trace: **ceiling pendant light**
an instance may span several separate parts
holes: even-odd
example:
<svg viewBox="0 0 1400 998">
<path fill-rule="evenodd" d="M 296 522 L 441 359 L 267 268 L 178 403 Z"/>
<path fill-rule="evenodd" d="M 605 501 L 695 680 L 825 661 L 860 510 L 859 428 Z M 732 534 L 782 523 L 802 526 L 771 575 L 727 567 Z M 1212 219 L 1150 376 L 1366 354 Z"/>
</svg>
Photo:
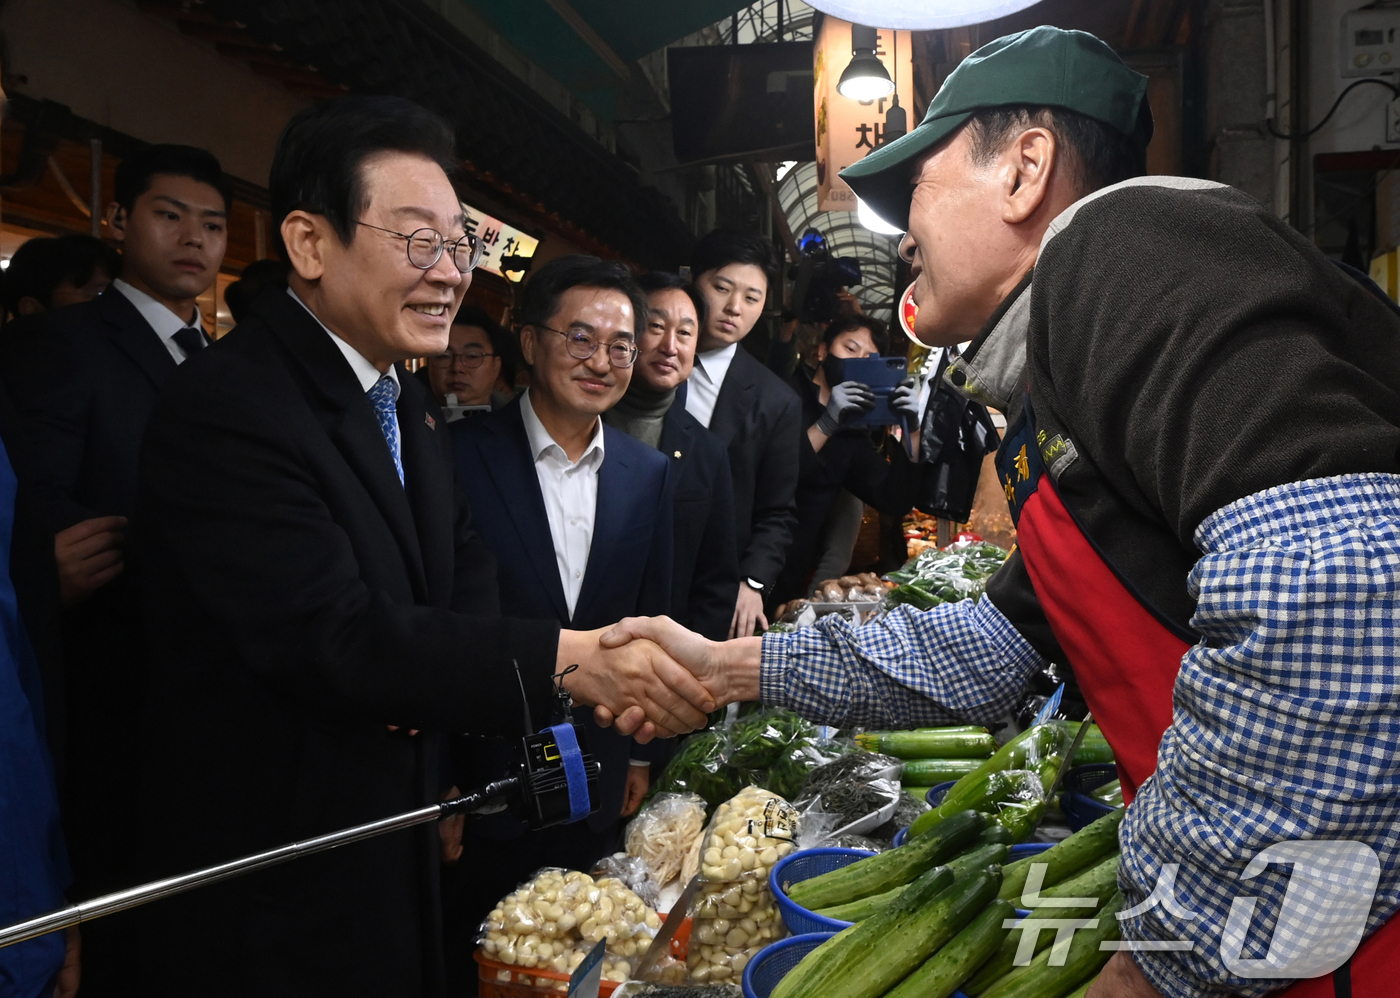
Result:
<svg viewBox="0 0 1400 998">
<path fill-rule="evenodd" d="M 889 96 L 896 89 L 887 69 L 875 54 L 878 42 L 877 29 L 854 23 L 851 32 L 853 58 L 842 74 L 837 86 L 838 92 L 845 97 L 859 101 L 870 101 Z"/>
<path fill-rule="evenodd" d="M 878 25 L 883 28 L 907 30 L 945 29 L 981 23 L 999 18 L 1034 5 L 1039 0 L 808 0 L 809 5 L 827 14 L 857 23 Z"/>
</svg>

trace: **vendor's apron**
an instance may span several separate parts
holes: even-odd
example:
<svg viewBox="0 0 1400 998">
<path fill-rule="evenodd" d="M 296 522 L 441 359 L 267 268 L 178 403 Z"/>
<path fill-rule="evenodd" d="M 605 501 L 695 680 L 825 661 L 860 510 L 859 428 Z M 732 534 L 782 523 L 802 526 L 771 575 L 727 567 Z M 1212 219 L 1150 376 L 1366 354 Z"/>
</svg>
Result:
<svg viewBox="0 0 1400 998">
<path fill-rule="evenodd" d="M 1173 688 L 1182 660 L 1191 645 L 1146 607 L 1092 544 L 1059 497 L 1045 469 L 1063 454 L 1065 444 L 1036 430 L 1032 403 L 1027 393 L 1021 417 L 1010 428 L 995 461 L 1017 531 L 1017 543 L 1037 597 L 1052 630 L 1071 665 L 1085 700 L 1116 757 L 1125 803 L 1130 803 L 1137 788 L 1156 769 L 1158 745 L 1172 719 Z M 1280 993 L 1288 998 L 1387 998 L 1400 994 L 1400 919 L 1392 918 L 1360 946 L 1347 964 L 1327 976 L 1301 981 Z"/>
</svg>

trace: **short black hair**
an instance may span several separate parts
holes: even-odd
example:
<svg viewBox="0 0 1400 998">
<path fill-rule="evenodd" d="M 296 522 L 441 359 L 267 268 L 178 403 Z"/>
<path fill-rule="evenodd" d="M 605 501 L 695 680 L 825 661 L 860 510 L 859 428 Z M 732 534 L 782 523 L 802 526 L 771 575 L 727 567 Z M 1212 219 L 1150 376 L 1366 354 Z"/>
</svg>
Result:
<svg viewBox="0 0 1400 998">
<path fill-rule="evenodd" d="M 1125 135 L 1112 126 L 1080 113 L 1057 107 L 1007 106 L 987 109 L 974 113 L 965 126 L 970 130 L 971 143 L 970 154 L 973 164 L 985 164 L 998 155 L 1021 130 L 1036 126 L 1044 127 L 1054 135 L 1060 148 L 1066 150 L 1078 183 L 1081 196 L 1146 173 L 1146 149 L 1135 139 Z"/>
<path fill-rule="evenodd" d="M 705 273 L 735 263 L 757 266 L 764 272 L 769 289 L 775 288 L 778 275 L 773 247 L 770 240 L 758 234 L 719 229 L 712 231 L 697 241 L 691 255 L 691 271 L 693 280 Z"/>
<path fill-rule="evenodd" d="M 287 264 L 279 260 L 264 259 L 252 262 L 243 269 L 238 280 L 231 283 L 224 289 L 224 299 L 236 325 L 248 316 L 252 302 L 268 289 L 285 290 L 287 286 Z"/>
<path fill-rule="evenodd" d="M 114 200 L 128 213 L 132 212 L 136 200 L 151 188 L 154 176 L 161 175 L 186 177 L 214 188 L 223 199 L 226 212 L 230 209 L 233 197 L 231 184 L 218 159 L 206 150 L 188 145 L 158 144 L 149 146 L 123 159 L 116 169 L 115 176 Z"/>
<path fill-rule="evenodd" d="M 451 179 L 458 168 L 453 131 L 444 119 L 411 100 L 390 95 L 335 97 L 304 109 L 291 118 L 278 138 L 269 180 L 271 218 L 277 248 L 286 256 L 279 228 L 288 214 L 297 209 L 325 217 L 346 246 L 353 241 L 357 221 L 369 204 L 361 170 L 365 159 L 379 152 L 419 154 L 439 164 Z"/>
<path fill-rule="evenodd" d="M 637 284 L 648 295 L 655 291 L 666 289 L 682 290 L 690 298 L 696 310 L 699 328 L 704 329 L 708 316 L 708 305 L 703 295 L 695 285 L 672 273 L 659 271 L 653 271 L 637 276 Z"/>
<path fill-rule="evenodd" d="M 821 342 L 830 347 L 836 338 L 844 333 L 862 328 L 867 330 L 878 353 L 883 355 L 887 349 L 888 341 L 886 324 L 880 320 L 861 315 L 841 315 L 830 322 L 823 332 Z"/>
<path fill-rule="evenodd" d="M 506 384 L 513 385 L 517 366 L 518 348 L 513 336 L 500 324 L 492 320 L 485 310 L 475 305 L 465 304 L 459 308 L 452 325 L 469 326 L 480 328 L 486 333 L 492 349 L 501 362 L 501 375 Z"/>
<path fill-rule="evenodd" d="M 113 280 L 121 274 L 121 259 L 116 250 L 102 240 L 83 234 L 71 233 L 56 237 L 38 237 L 28 240 L 16 250 L 3 274 L 3 283 L 0 287 L 0 301 L 8 315 L 17 315 L 20 299 L 27 297 L 35 298 L 46 309 L 52 308 L 52 297 L 59 284 L 66 280 L 78 288 L 87 284 L 99 268 Z"/>
<path fill-rule="evenodd" d="M 557 310 L 563 293 L 574 287 L 587 287 L 620 291 L 628 297 L 634 313 L 634 336 L 639 337 L 645 328 L 647 319 L 647 300 L 628 268 L 622 263 L 585 255 L 569 255 L 554 259 L 535 272 L 525 286 L 519 316 L 520 326 L 545 326 Z"/>
</svg>

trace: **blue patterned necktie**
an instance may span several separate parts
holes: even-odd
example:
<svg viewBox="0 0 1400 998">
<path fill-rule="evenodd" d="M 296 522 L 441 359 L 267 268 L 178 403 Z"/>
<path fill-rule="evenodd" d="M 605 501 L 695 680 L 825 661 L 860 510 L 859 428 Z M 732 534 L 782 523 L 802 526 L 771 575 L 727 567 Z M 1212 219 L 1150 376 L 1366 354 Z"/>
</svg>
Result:
<svg viewBox="0 0 1400 998">
<path fill-rule="evenodd" d="M 404 473 L 402 464 L 399 428 L 396 411 L 396 382 L 386 373 L 367 391 L 367 396 L 375 408 L 380 428 L 387 443 L 396 468 L 401 485 L 404 485 Z"/>
</svg>

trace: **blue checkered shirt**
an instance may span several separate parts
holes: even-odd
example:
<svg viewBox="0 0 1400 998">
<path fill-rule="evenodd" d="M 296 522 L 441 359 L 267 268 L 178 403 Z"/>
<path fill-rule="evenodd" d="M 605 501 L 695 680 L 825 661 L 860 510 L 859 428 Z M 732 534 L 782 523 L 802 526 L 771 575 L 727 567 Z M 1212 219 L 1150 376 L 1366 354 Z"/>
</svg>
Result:
<svg viewBox="0 0 1400 998">
<path fill-rule="evenodd" d="M 1190 942 L 1190 952 L 1138 952 L 1133 956 L 1153 985 L 1170 998 L 1264 994 L 1290 982 L 1236 977 L 1221 958 L 1221 932 L 1235 897 L 1259 898 L 1242 959 L 1262 958 L 1269 948 L 1290 874 L 1276 865 L 1245 882 L 1238 878 L 1248 861 L 1266 846 L 1293 839 L 1345 839 L 1366 842 L 1381 859 L 1380 883 L 1366 928 L 1369 934 L 1400 907 L 1400 476 L 1365 474 L 1294 483 L 1238 500 L 1202 521 L 1194 537 L 1202 555 L 1188 581 L 1198 606 L 1191 625 L 1204 639 L 1185 655 L 1174 693 L 1174 719 L 1160 746 L 1158 770 L 1143 784 L 1123 826 L 1120 884 L 1131 906 L 1147 899 L 1164 864 L 1177 863 L 1176 901 L 1197 918 L 1175 917 L 1159 905 L 1122 923 L 1126 940 Z M 903 608 L 860 630 L 826 617 L 813 628 L 763 639 L 762 698 L 830 724 L 896 726 L 996 718 L 1013 701 L 1040 658 L 986 598 L 918 612 Z"/>
</svg>

